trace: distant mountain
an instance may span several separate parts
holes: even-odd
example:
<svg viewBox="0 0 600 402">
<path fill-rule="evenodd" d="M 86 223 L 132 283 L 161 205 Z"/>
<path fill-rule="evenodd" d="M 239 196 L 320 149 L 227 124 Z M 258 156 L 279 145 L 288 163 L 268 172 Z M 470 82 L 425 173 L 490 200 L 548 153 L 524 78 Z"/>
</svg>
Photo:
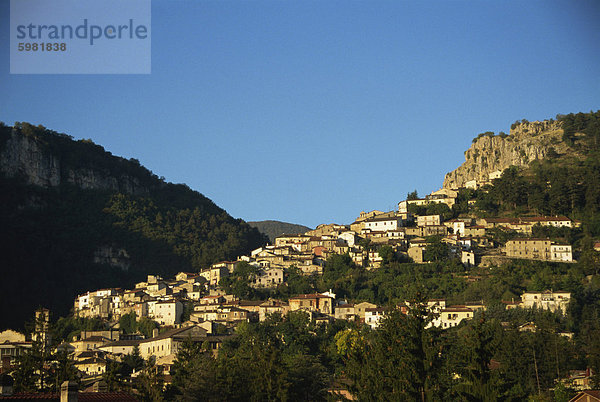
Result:
<svg viewBox="0 0 600 402">
<path fill-rule="evenodd" d="M 295 224 L 272 220 L 267 220 L 265 221 L 260 221 L 248 222 L 249 225 L 258 229 L 262 233 L 268 236 L 271 242 L 273 243 L 276 237 L 285 234 L 295 234 L 304 233 L 307 231 L 311 230 L 311 228 L 301 225 Z"/>
<path fill-rule="evenodd" d="M 86 291 L 107 287 L 127 287 L 153 273 L 169 277 L 180 271 L 196 271 L 222 260 L 233 259 L 267 243 L 267 237 L 240 219 L 235 219 L 209 199 L 185 185 L 168 183 L 140 165 L 138 161 L 114 156 L 89 140 L 74 141 L 70 136 L 25 123 L 16 123 L 13 128 L 0 123 L 0 268 L 3 276 L 0 282 L 0 328 L 18 327 L 33 316 L 34 309 L 40 306 L 50 308 L 55 315 L 67 315 L 75 296 Z"/>
</svg>

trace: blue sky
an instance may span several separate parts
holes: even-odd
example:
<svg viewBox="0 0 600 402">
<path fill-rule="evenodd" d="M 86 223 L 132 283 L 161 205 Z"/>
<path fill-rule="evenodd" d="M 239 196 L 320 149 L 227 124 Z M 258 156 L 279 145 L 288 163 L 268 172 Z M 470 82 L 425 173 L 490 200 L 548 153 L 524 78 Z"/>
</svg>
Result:
<svg viewBox="0 0 600 402">
<path fill-rule="evenodd" d="M 541 120 L 563 113 L 600 110 L 600 2 L 591 1 L 256 1 L 152 0 L 152 73 L 148 75 L 9 75 L 9 1 L 0 1 L 0 122 L 28 121 L 80 138 L 90 138 L 116 155 L 138 159 L 153 172 L 173 182 L 185 183 L 207 196 L 234 216 L 248 220 L 274 219 L 314 226 L 320 223 L 351 223 L 361 210 L 390 210 L 414 188 L 422 195 L 440 188 L 445 173 L 461 165 L 472 138 L 482 131 L 507 131 L 516 119 Z"/>
</svg>

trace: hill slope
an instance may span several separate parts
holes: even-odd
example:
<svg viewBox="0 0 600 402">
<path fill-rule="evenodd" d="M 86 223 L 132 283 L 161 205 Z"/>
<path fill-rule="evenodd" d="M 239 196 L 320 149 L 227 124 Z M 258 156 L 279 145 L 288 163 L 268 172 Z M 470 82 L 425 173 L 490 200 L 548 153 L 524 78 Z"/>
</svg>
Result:
<svg viewBox="0 0 600 402">
<path fill-rule="evenodd" d="M 459 167 L 445 176 L 443 188 L 455 188 L 464 187 L 466 182 L 473 180 L 480 182 L 487 181 L 490 173 L 497 171 L 502 171 L 510 166 L 527 166 L 531 161 L 545 158 L 551 149 L 556 153 L 566 153 L 569 147 L 562 140 L 563 132 L 561 123 L 556 121 L 544 121 L 540 122 L 525 122 L 514 124 L 510 131 L 510 135 L 495 135 L 490 132 L 481 134 L 473 140 L 471 147 L 465 153 L 465 162 Z"/>
<path fill-rule="evenodd" d="M 510 136 L 495 136 L 484 133 L 474 140 L 473 145 L 466 153 L 467 161 L 460 167 L 446 176 L 445 186 L 453 187 L 468 180 L 490 181 L 484 175 L 491 169 L 503 170 L 502 176 L 493 180 L 476 191 L 463 189 L 463 202 L 467 198 L 475 199 L 474 212 L 476 216 L 565 215 L 581 221 L 584 234 L 589 242 L 600 235 L 600 111 L 595 112 L 559 115 L 556 121 L 514 124 Z M 485 166 L 481 154 L 489 156 L 499 155 L 495 166 Z M 465 201 L 460 207 L 454 208 L 455 212 L 465 212 L 469 209 Z M 514 150 L 520 150 L 524 157 L 511 160 Z M 525 132 L 527 127 L 539 127 L 539 131 Z M 515 138 L 511 139 L 514 130 Z M 480 155 L 474 156 L 478 150 Z"/>
<path fill-rule="evenodd" d="M 267 220 L 263 221 L 258 221 L 248 222 L 248 224 L 258 229 L 262 233 L 268 236 L 271 242 L 273 243 L 276 237 L 285 234 L 295 234 L 304 233 L 312 229 L 302 225 L 295 224 L 272 220 Z"/>
<path fill-rule="evenodd" d="M 0 285 L 0 327 L 19 326 L 31 317 L 34 309 L 41 305 L 50 308 L 57 316 L 68 313 L 74 297 L 84 291 L 105 287 L 130 286 L 150 273 L 170 276 L 177 272 L 198 270 L 220 260 L 232 259 L 266 243 L 267 237 L 241 220 L 233 218 L 207 198 L 183 185 L 164 182 L 137 162 L 114 156 L 89 140 L 75 141 L 69 136 L 24 123 L 14 127 L 0 126 L 0 250 L 0 266 L 4 275 Z"/>
</svg>

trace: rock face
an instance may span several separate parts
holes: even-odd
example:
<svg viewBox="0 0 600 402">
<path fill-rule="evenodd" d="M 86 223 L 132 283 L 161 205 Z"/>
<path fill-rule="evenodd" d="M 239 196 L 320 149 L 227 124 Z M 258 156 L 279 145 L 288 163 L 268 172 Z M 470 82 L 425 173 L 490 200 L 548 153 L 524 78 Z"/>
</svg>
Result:
<svg viewBox="0 0 600 402">
<path fill-rule="evenodd" d="M 120 268 L 125 271 L 129 269 L 130 265 L 130 257 L 125 249 L 120 249 L 114 248 L 110 246 L 101 246 L 96 249 L 94 253 L 94 262 L 101 264 L 106 264 L 111 266 Z"/>
<path fill-rule="evenodd" d="M 84 189 L 99 189 L 131 194 L 148 194 L 148 189 L 141 185 L 136 177 L 127 176 L 115 177 L 102 169 L 82 168 L 77 169 L 65 167 L 60 158 L 45 147 L 38 139 L 19 134 L 16 130 L 12 130 L 10 136 L 2 148 L 0 155 L 0 171 L 9 177 L 23 177 L 30 184 L 45 187 L 54 187 L 64 183 L 69 183 Z"/>
<path fill-rule="evenodd" d="M 555 121 L 535 122 L 514 124 L 508 136 L 483 135 L 473 140 L 472 146 L 465 152 L 465 162 L 455 170 L 446 174 L 442 188 L 457 188 L 464 187 L 467 182 L 475 180 L 479 183 L 489 181 L 490 174 L 498 171 L 502 171 L 510 166 L 526 166 L 531 162 L 537 159 L 543 159 L 550 153 L 562 154 L 568 152 L 568 147 L 562 140 L 563 131 L 559 122 Z"/>
<path fill-rule="evenodd" d="M 56 186 L 60 184 L 61 178 L 60 162 L 57 158 L 42 148 L 38 142 L 25 136 L 19 134 L 13 130 L 0 155 L 0 170 L 9 177 L 22 176 L 26 178 L 28 183 L 44 187 Z"/>
</svg>

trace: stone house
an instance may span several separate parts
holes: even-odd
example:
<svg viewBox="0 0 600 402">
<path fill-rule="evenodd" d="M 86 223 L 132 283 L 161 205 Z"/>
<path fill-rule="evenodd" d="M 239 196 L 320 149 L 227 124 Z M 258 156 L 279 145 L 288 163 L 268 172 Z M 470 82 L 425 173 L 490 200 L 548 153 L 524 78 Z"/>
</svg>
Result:
<svg viewBox="0 0 600 402">
<path fill-rule="evenodd" d="M 161 325 L 165 325 L 170 326 L 181 323 L 181 316 L 183 312 L 183 305 L 180 301 L 174 300 L 158 301 L 154 306 L 154 310 L 153 319 Z"/>
<path fill-rule="evenodd" d="M 301 310 L 305 310 L 315 312 L 319 312 L 323 314 L 330 315 L 333 313 L 333 299 L 331 296 L 322 294 L 314 293 L 316 294 L 305 294 L 296 296 L 289 298 L 290 311 Z"/>
</svg>

